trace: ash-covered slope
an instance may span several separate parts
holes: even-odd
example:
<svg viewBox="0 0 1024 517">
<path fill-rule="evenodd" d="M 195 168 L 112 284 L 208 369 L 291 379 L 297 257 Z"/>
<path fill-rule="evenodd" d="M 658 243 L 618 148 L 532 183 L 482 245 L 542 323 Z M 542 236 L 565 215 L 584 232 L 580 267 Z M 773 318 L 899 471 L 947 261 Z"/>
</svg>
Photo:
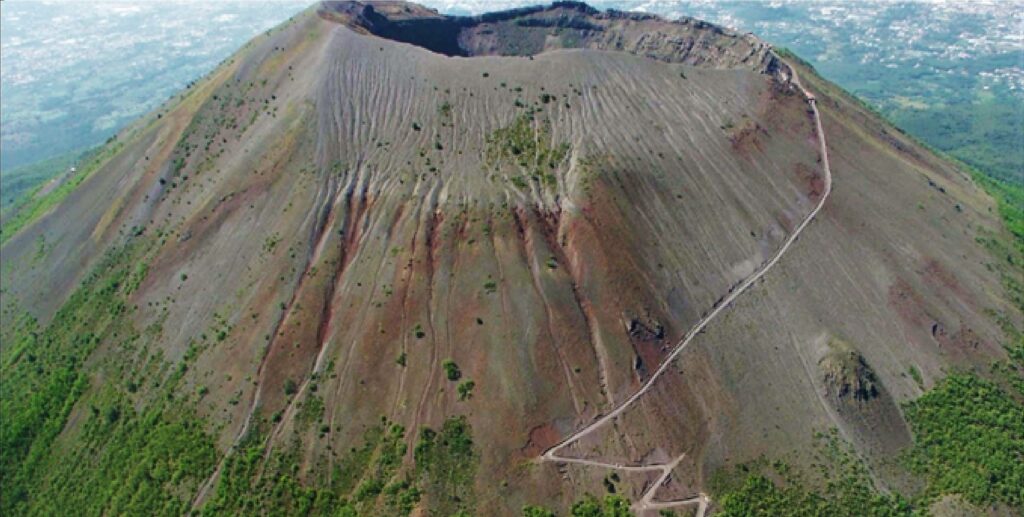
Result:
<svg viewBox="0 0 1024 517">
<path fill-rule="evenodd" d="M 770 256 L 820 198 L 823 181 L 814 123 L 784 64 L 762 42 L 702 23 L 596 11 L 574 2 L 466 19 L 439 16 L 413 4 L 328 2 L 261 37 L 172 102 L 120 134 L 77 176 L 4 223 L 4 346 L 5 412 L 12 416 L 4 444 L 29 444 L 4 456 L 4 475 L 17 475 L 4 508 L 48 513 L 73 500 L 101 514 L 130 511 L 151 500 L 174 513 L 186 510 L 294 512 L 308 504 L 325 513 L 346 505 L 364 514 L 405 513 L 412 508 L 441 513 L 516 514 L 525 503 L 567 504 L 585 492 L 601 493 L 605 471 L 535 462 L 542 451 L 635 392 L 695 321 Z M 912 364 L 931 382 L 951 365 L 980 364 L 1001 354 L 998 329 L 983 310 L 1011 311 L 973 236 L 976 227 L 997 228 L 988 200 L 959 172 L 884 126 L 823 83 L 815 82 L 829 138 L 835 191 L 825 209 L 779 266 L 679 360 L 679 368 L 605 433 L 574 447 L 575 455 L 629 462 L 689 453 L 674 481 L 681 496 L 702 490 L 710 471 L 774 450 L 800 448 L 814 429 L 837 425 L 869 458 L 889 453 L 907 440 L 897 403 L 919 392 L 903 374 Z M 75 465 L 108 464 L 122 436 L 166 425 L 188 428 L 201 458 L 173 464 L 167 480 L 152 472 L 122 484 L 118 468 L 77 470 Z M 843 401 L 842 373 L 847 356 L 829 360 L 830 342 L 870 364 L 877 396 L 865 416 Z M 60 480 L 86 485 L 111 483 L 119 496 L 79 502 Z M 46 390 L 57 370 L 84 380 L 81 390 Z M 35 412 L 16 390 L 37 391 L 52 411 Z M 619 490 L 638 494 L 644 480 L 626 478 Z"/>
</svg>

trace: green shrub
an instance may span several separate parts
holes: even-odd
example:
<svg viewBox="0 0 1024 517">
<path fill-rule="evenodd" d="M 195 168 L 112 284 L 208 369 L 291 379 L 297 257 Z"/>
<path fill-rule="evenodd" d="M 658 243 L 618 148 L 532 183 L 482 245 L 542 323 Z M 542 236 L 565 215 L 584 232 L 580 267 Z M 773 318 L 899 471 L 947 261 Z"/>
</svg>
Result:
<svg viewBox="0 0 1024 517">
<path fill-rule="evenodd" d="M 543 507 L 527 505 L 523 507 L 522 512 L 523 517 L 556 517 L 555 513 Z"/>
<path fill-rule="evenodd" d="M 472 391 L 475 386 L 475 382 L 471 380 L 466 380 L 458 383 L 457 389 L 460 401 L 466 400 L 472 397 Z"/>
<path fill-rule="evenodd" d="M 632 514 L 628 500 L 620 496 L 614 495 L 607 495 L 601 500 L 591 495 L 587 494 L 583 499 L 573 504 L 570 515 L 573 517 L 630 517 L 634 514 Z"/>
<path fill-rule="evenodd" d="M 298 387 L 295 381 L 291 379 L 286 379 L 283 384 L 283 390 L 285 395 L 289 396 L 293 395 L 298 392 Z"/>
<path fill-rule="evenodd" d="M 446 359 L 442 364 L 443 369 L 445 370 L 446 378 L 450 381 L 457 381 L 461 376 L 461 372 L 458 366 L 454 361 L 450 359 Z"/>
</svg>

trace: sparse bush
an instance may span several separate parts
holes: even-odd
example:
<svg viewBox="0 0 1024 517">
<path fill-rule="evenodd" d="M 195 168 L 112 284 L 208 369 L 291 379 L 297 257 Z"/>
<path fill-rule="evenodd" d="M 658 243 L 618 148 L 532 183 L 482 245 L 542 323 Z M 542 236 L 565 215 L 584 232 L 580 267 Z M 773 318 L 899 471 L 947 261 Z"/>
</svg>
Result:
<svg viewBox="0 0 1024 517">
<path fill-rule="evenodd" d="M 283 388 L 284 394 L 288 396 L 294 395 L 298 391 L 298 387 L 295 381 L 291 379 L 287 379 L 284 381 Z"/>
<path fill-rule="evenodd" d="M 522 512 L 523 517 L 556 517 L 555 513 L 543 507 L 527 505 L 523 507 Z"/>
<path fill-rule="evenodd" d="M 471 380 L 466 380 L 459 383 L 457 387 L 457 391 L 459 396 L 459 400 L 462 401 L 466 400 L 472 397 L 472 392 L 475 386 L 475 382 Z"/>
<path fill-rule="evenodd" d="M 383 489 L 383 484 L 380 480 L 374 479 L 369 479 L 362 482 L 357 489 L 355 495 L 355 499 L 358 501 L 363 501 L 375 497 L 381 493 Z"/>
<path fill-rule="evenodd" d="M 452 359 L 447 359 L 441 364 L 445 371 L 446 377 L 449 381 L 458 381 L 461 377 L 461 372 L 458 366 Z"/>
<path fill-rule="evenodd" d="M 557 177 L 551 172 L 558 168 L 569 155 L 570 146 L 566 143 L 550 145 L 550 121 L 544 120 L 537 122 L 532 111 L 520 114 L 511 124 L 492 133 L 487 139 L 486 159 L 490 165 L 499 167 L 510 166 L 519 171 L 519 176 L 510 176 L 510 180 L 516 188 L 524 189 L 528 187 L 526 176 L 531 177 L 547 186 L 557 185 Z M 517 100 L 517 106 L 525 107 Z"/>
<path fill-rule="evenodd" d="M 631 517 L 632 514 L 629 508 L 629 501 L 622 497 L 615 495 L 606 495 L 602 501 L 589 494 L 581 500 L 576 502 L 571 509 L 571 517 Z"/>
<path fill-rule="evenodd" d="M 913 380 L 915 381 L 920 388 L 924 389 L 924 381 L 922 376 L 919 370 L 915 366 L 911 365 L 908 370 L 908 372 Z"/>
</svg>

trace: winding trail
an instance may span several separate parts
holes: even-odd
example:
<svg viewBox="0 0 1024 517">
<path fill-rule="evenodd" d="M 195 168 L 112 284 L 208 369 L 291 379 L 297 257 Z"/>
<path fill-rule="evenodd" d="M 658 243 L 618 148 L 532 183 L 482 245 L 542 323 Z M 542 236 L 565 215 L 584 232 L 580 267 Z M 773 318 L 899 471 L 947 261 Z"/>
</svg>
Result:
<svg viewBox="0 0 1024 517">
<path fill-rule="evenodd" d="M 633 472 L 661 472 L 660 476 L 650 486 L 637 503 L 631 508 L 638 513 L 688 505 L 698 505 L 697 517 L 704 517 L 709 501 L 708 495 L 702 493 L 695 497 L 668 501 L 655 501 L 656 490 L 667 481 L 672 471 L 685 456 L 681 455 L 669 463 L 633 466 L 617 463 L 609 463 L 562 456 L 558 456 L 558 451 L 572 443 L 587 436 L 622 413 L 651 389 L 656 381 L 700 332 L 717 316 L 775 266 L 782 257 L 796 241 L 801 233 L 820 212 L 832 190 L 832 180 L 825 136 L 815 96 L 804 88 L 800 81 L 795 68 L 772 51 L 773 55 L 791 72 L 790 82 L 797 87 L 805 97 L 812 111 L 819 143 L 822 167 L 825 177 L 824 190 L 818 203 L 793 231 L 774 255 L 734 289 L 705 316 L 700 319 L 683 337 L 650 378 L 632 395 L 617 405 L 608 413 L 569 436 L 547 450 L 539 459 L 545 461 L 566 464 L 577 464 Z"/>
<path fill-rule="evenodd" d="M 589 435 L 621 414 L 651 389 L 656 381 L 691 342 L 708 324 L 774 266 L 797 240 L 799 236 L 822 209 L 832 190 L 832 178 L 827 151 L 826 141 L 814 95 L 807 91 L 800 82 L 795 68 L 773 52 L 775 56 L 791 73 L 790 82 L 798 88 L 805 97 L 812 111 L 819 142 L 822 167 L 825 175 L 824 191 L 817 205 L 800 223 L 771 258 L 760 265 L 756 271 L 739 284 L 706 315 L 699 320 L 683 337 L 654 373 L 633 395 L 616 405 L 613 410 L 567 437 L 543 453 L 537 460 L 565 464 L 574 464 L 632 472 L 660 472 L 658 476 L 632 508 L 636 512 L 640 513 L 689 505 L 698 505 L 697 516 L 704 517 L 710 500 L 704 492 L 691 498 L 662 501 L 655 500 L 656 491 L 667 482 L 675 468 L 684 459 L 685 453 L 667 463 L 644 465 L 630 465 L 559 456 L 557 452 L 572 443 Z M 200 484 L 190 506 L 189 515 L 197 512 L 214 486 L 231 451 L 230 449 L 223 457 L 209 477 Z M 254 411 L 260 400 L 260 386 L 256 386 L 249 413 L 232 446 L 233 450 L 249 430 Z M 323 361 L 322 349 L 316 360 L 317 366 Z"/>
</svg>

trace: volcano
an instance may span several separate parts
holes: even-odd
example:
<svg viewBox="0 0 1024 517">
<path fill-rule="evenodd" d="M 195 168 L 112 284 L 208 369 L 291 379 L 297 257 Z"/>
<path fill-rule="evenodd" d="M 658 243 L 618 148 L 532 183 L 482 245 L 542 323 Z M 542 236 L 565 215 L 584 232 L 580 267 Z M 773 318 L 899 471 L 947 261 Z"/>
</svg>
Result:
<svg viewBox="0 0 1024 517">
<path fill-rule="evenodd" d="M 704 22 L 594 9 L 575 1 L 468 17 L 444 16 L 413 3 L 322 2 L 252 41 L 206 76 L 114 137 L 75 171 L 4 218 L 3 233 L 3 509 L 20 514 L 166 514 L 518 515 L 526 505 L 566 508 L 585 494 L 616 493 L 640 511 L 716 509 L 713 474 L 767 455 L 810 469 L 813 434 L 831 430 L 866 463 L 876 486 L 895 491 L 913 482 L 887 461 L 912 442 L 901 406 L 956 368 L 981 368 L 1006 357 L 997 313 L 1018 325 L 1021 320 L 978 233 L 1004 234 L 993 202 L 965 172 L 898 131 L 798 59 L 757 39 Z"/>
</svg>

